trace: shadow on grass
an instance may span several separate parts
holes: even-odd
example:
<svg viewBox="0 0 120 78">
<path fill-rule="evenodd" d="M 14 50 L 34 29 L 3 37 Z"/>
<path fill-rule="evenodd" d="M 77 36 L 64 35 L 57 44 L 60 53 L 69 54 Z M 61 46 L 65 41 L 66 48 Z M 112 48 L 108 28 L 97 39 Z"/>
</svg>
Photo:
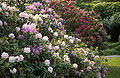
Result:
<svg viewBox="0 0 120 78">
<path fill-rule="evenodd" d="M 106 66 L 108 67 L 108 71 L 106 75 L 106 78 L 120 78 L 120 67 L 114 66 Z"/>
</svg>

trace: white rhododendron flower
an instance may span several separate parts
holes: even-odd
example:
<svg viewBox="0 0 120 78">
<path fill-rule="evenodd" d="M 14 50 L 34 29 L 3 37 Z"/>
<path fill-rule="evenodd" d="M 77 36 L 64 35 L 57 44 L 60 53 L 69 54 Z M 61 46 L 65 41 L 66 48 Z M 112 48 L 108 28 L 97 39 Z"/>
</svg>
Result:
<svg viewBox="0 0 120 78">
<path fill-rule="evenodd" d="M 47 29 L 50 31 L 52 31 L 52 28 L 50 27 Z"/>
<path fill-rule="evenodd" d="M 20 27 L 16 27 L 15 29 L 18 33 L 20 31 Z"/>
<path fill-rule="evenodd" d="M 0 13 L 2 11 L 1 7 L 0 9 Z"/>
<path fill-rule="evenodd" d="M 68 55 L 64 55 L 63 58 L 68 58 Z"/>
<path fill-rule="evenodd" d="M 3 52 L 1 56 L 2 58 L 7 59 L 9 56 L 9 54 L 5 52 Z"/>
<path fill-rule="evenodd" d="M 70 58 L 66 58 L 63 60 L 67 63 L 70 63 Z"/>
<path fill-rule="evenodd" d="M 19 15 L 20 17 L 29 18 L 29 15 L 25 12 L 21 12 Z"/>
<path fill-rule="evenodd" d="M 49 16 L 46 14 L 41 15 L 42 17 L 47 18 Z"/>
<path fill-rule="evenodd" d="M 87 51 L 83 51 L 84 55 L 86 55 L 87 57 L 88 52 Z"/>
<path fill-rule="evenodd" d="M 16 59 L 14 56 L 10 56 L 9 58 L 9 62 L 14 63 Z"/>
<path fill-rule="evenodd" d="M 69 38 L 68 35 L 64 35 L 64 38 L 67 39 Z"/>
<path fill-rule="evenodd" d="M 74 67 L 76 69 L 78 66 L 75 62 L 73 65 L 73 69 Z"/>
<path fill-rule="evenodd" d="M 35 30 L 36 26 L 36 25 L 37 24 L 33 23 L 29 25 L 30 28 L 34 28 Z"/>
<path fill-rule="evenodd" d="M 8 16 L 10 14 L 7 12 L 5 12 L 6 16 Z"/>
<path fill-rule="evenodd" d="M 81 42 L 81 39 L 76 38 L 77 41 Z"/>
<path fill-rule="evenodd" d="M 22 26 L 23 29 L 28 28 L 30 28 L 30 25 L 26 23 Z"/>
<path fill-rule="evenodd" d="M 27 15 L 30 17 L 28 18 L 33 18 L 33 15 L 31 14 Z"/>
<path fill-rule="evenodd" d="M 90 61 L 89 64 L 93 66 L 95 63 L 94 61 Z"/>
<path fill-rule="evenodd" d="M 21 56 L 16 56 L 15 58 L 17 62 L 23 61 L 24 59 L 23 55 L 19 55 Z"/>
<path fill-rule="evenodd" d="M 85 58 L 83 62 L 88 62 L 91 61 L 87 59 L 89 58 Z"/>
<path fill-rule="evenodd" d="M 50 60 L 45 60 L 44 63 L 47 67 L 48 66 L 50 65 Z"/>
<path fill-rule="evenodd" d="M 95 56 L 92 52 L 91 57 L 95 57 Z"/>
<path fill-rule="evenodd" d="M 64 41 L 63 41 L 61 45 L 64 46 L 66 45 Z"/>
<path fill-rule="evenodd" d="M 54 49 L 57 50 L 59 49 L 59 46 L 55 46 Z"/>
<path fill-rule="evenodd" d="M 19 56 L 15 56 L 17 57 L 14 57 L 17 62 L 19 62 Z"/>
<path fill-rule="evenodd" d="M 94 58 L 94 59 L 98 59 L 99 57 L 97 54 Z"/>
<path fill-rule="evenodd" d="M 1 3 L 2 5 L 3 10 L 7 10 L 8 9 L 6 4 L 5 3 Z"/>
<path fill-rule="evenodd" d="M 25 48 L 24 49 L 25 54 L 26 53 L 30 53 L 31 51 L 29 47 Z"/>
<path fill-rule="evenodd" d="M 3 24 L 3 23 L 0 19 L 0 26 L 4 25 Z"/>
<path fill-rule="evenodd" d="M 23 61 L 24 60 L 24 56 L 22 55 L 19 56 L 19 61 Z"/>
<path fill-rule="evenodd" d="M 59 21 L 58 26 L 62 26 L 62 23 L 60 22 Z"/>
<path fill-rule="evenodd" d="M 33 18 L 34 20 L 38 20 L 39 16 L 36 16 L 36 14 Z"/>
<path fill-rule="evenodd" d="M 59 44 L 62 42 L 59 40 L 56 42 Z"/>
<path fill-rule="evenodd" d="M 52 48 L 52 46 L 51 42 L 48 46 L 48 49 L 51 50 Z"/>
<path fill-rule="evenodd" d="M 54 53 L 53 56 L 58 57 L 59 57 L 59 53 Z"/>
<path fill-rule="evenodd" d="M 39 19 L 39 22 L 40 20 L 42 24 L 43 22 L 43 21 L 41 17 L 37 18 Z"/>
<path fill-rule="evenodd" d="M 4 25 L 7 26 L 8 25 L 7 22 L 4 21 Z"/>
<path fill-rule="evenodd" d="M 72 36 L 69 36 L 70 39 L 72 39 Z"/>
<path fill-rule="evenodd" d="M 69 59 L 68 55 L 64 55 L 63 58 L 66 63 L 70 63 L 70 57 Z"/>
<path fill-rule="evenodd" d="M 13 33 L 11 33 L 9 34 L 9 38 L 10 38 L 14 39 L 15 37 Z"/>
<path fill-rule="evenodd" d="M 41 38 L 42 38 L 42 34 L 41 33 L 37 33 L 39 34 L 36 34 L 36 39 Z"/>
<path fill-rule="evenodd" d="M 49 38 L 47 36 L 43 36 L 42 40 L 44 41 L 48 41 Z"/>
<path fill-rule="evenodd" d="M 12 71 L 10 68 L 10 72 L 13 74 L 15 74 L 17 71 L 16 67 L 15 69 L 14 67 Z"/>
<path fill-rule="evenodd" d="M 55 31 L 53 35 L 57 37 L 58 35 L 57 31 L 56 33 Z"/>
<path fill-rule="evenodd" d="M 53 68 L 52 67 L 48 67 L 48 70 L 51 74 L 53 72 Z"/>
<path fill-rule="evenodd" d="M 17 11 L 16 7 L 11 7 L 9 6 L 7 7 L 9 11 Z"/>
<path fill-rule="evenodd" d="M 70 43 L 74 43 L 74 40 L 72 39 L 69 40 Z"/>
</svg>

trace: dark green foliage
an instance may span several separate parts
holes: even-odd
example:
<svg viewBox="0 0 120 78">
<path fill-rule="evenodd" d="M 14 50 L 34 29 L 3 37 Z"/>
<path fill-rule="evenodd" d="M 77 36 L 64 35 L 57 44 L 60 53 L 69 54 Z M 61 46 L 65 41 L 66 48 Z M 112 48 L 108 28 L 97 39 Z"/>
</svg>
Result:
<svg viewBox="0 0 120 78">
<path fill-rule="evenodd" d="M 94 9 L 96 13 L 101 14 L 99 15 L 103 18 L 109 17 L 108 18 L 114 14 L 116 12 L 120 12 L 120 2 L 101 2 L 99 3 L 95 5 L 94 5 L 93 9 Z"/>
<path fill-rule="evenodd" d="M 103 20 L 104 26 L 104 27 L 107 31 L 108 34 L 111 35 L 111 41 L 113 42 L 117 42 L 119 37 L 120 31 L 120 12 L 117 13 L 110 17 L 110 19 L 108 18 Z"/>
<path fill-rule="evenodd" d="M 76 5 L 83 9 L 90 10 L 93 8 L 93 9 L 98 15 L 99 13 L 102 18 L 103 19 L 108 17 L 108 18 L 113 15 L 116 13 L 114 12 L 120 12 L 120 2 L 95 2 L 91 3 L 80 3 Z"/>
<path fill-rule="evenodd" d="M 101 0 L 99 1 L 108 2 L 119 2 L 120 0 Z"/>
<path fill-rule="evenodd" d="M 109 42 L 105 42 L 105 46 L 104 44 L 105 47 L 104 48 L 100 50 L 99 54 L 102 55 L 113 55 L 120 54 L 120 42 L 114 43 Z"/>
<path fill-rule="evenodd" d="M 105 55 L 113 55 L 117 53 L 117 50 L 113 48 L 111 49 L 107 48 L 109 49 L 102 50 L 100 53 L 100 54 Z"/>
</svg>

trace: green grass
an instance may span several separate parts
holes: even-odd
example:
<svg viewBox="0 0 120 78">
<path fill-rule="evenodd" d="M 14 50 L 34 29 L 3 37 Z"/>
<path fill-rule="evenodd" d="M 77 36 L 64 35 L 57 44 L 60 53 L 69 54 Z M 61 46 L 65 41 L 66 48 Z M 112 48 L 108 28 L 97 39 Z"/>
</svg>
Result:
<svg viewBox="0 0 120 78">
<path fill-rule="evenodd" d="M 120 57 L 109 57 L 108 60 L 108 62 L 104 62 L 102 63 L 108 67 L 107 75 L 106 73 L 106 78 L 120 78 Z"/>
</svg>

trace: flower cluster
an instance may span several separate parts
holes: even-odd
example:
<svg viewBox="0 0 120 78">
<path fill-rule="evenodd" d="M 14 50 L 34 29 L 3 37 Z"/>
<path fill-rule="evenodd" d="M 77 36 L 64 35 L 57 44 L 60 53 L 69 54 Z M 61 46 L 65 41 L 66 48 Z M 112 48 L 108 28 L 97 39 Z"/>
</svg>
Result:
<svg viewBox="0 0 120 78">
<path fill-rule="evenodd" d="M 77 38 L 72 35 L 71 36 L 67 34 L 64 28 L 64 23 L 63 25 L 64 20 L 52 9 L 54 7 L 50 6 L 51 2 L 47 0 L 44 1 L 31 3 L 32 4 L 25 4 L 24 7 L 26 7 L 26 10 L 19 10 L 20 12 L 12 13 L 14 12 L 10 11 L 8 16 L 6 16 L 6 12 L 5 11 L 1 11 L 2 15 L 0 19 L 1 20 L 0 25 L 0 30 L 4 30 L 0 33 L 0 48 L 0 55 L 1 53 L 0 62 L 0 76 L 1 78 L 12 77 L 19 77 L 28 78 L 39 77 L 44 78 L 42 77 L 48 78 L 52 78 L 56 77 L 60 78 L 64 77 L 65 78 L 86 77 L 97 77 L 97 76 L 101 77 L 105 74 L 103 70 L 105 69 L 101 64 L 99 60 L 100 60 L 99 56 L 94 54 L 95 53 L 97 52 L 97 49 L 89 48 L 85 47 L 88 46 L 83 42 L 81 42 L 81 39 Z M 0 6 L 2 10 L 4 8 Z M 71 8 L 75 8 L 72 5 Z M 23 8 L 21 7 L 16 7 L 19 8 Z M 6 23 L 3 22 L 6 20 Z M 93 73 L 91 74 L 88 73 Z"/>
<path fill-rule="evenodd" d="M 76 37 L 81 38 L 82 41 L 90 46 L 100 46 L 101 43 L 105 40 L 107 35 L 106 36 L 105 31 L 102 24 L 101 24 L 97 18 L 99 16 L 93 11 L 95 10 L 89 11 L 84 10 L 86 9 L 80 9 L 80 7 L 77 7 L 75 6 L 76 2 L 74 1 L 69 0 L 71 1 L 64 0 L 66 1 L 59 1 L 61 2 L 53 1 L 51 5 L 53 5 L 53 9 L 54 7 L 55 9 L 57 13 L 57 14 L 61 15 L 62 18 L 65 19 L 65 25 L 66 25 L 65 27 L 68 32 L 73 32 L 73 33 L 75 32 Z"/>
</svg>

